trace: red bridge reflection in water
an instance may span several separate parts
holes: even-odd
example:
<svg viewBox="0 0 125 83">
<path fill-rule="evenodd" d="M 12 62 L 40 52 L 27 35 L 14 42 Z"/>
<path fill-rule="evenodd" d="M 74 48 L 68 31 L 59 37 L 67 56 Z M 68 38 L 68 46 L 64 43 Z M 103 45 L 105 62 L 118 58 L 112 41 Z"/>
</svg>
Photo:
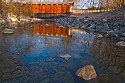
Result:
<svg viewBox="0 0 125 83">
<path fill-rule="evenodd" d="M 72 37 L 71 32 L 71 30 L 70 29 L 62 28 L 59 27 L 58 29 L 56 26 L 56 24 L 47 22 L 41 24 L 40 23 L 38 24 L 34 24 L 34 33 L 37 35 L 52 36 L 59 37 Z"/>
</svg>

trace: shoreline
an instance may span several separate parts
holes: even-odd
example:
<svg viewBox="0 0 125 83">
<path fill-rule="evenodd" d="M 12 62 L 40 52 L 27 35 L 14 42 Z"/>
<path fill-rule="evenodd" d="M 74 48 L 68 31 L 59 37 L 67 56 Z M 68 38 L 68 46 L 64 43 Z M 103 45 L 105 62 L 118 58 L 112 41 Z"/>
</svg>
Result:
<svg viewBox="0 0 125 83">
<path fill-rule="evenodd" d="M 66 17 L 55 18 L 49 19 L 47 20 L 50 21 L 55 22 L 59 24 L 61 26 L 63 26 L 69 28 L 83 29 L 84 30 L 94 32 L 101 34 L 105 37 L 107 37 L 119 39 L 123 41 L 125 41 L 125 7 L 121 8 L 120 8 L 110 11 L 98 13 L 80 14 L 74 14 L 70 16 Z"/>
</svg>

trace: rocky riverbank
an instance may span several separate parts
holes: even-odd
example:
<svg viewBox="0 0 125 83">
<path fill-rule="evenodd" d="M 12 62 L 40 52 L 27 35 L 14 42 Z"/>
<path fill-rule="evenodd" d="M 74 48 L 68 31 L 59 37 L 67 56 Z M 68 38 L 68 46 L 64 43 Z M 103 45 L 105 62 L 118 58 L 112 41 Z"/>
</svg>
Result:
<svg viewBox="0 0 125 83">
<path fill-rule="evenodd" d="M 8 17 L 5 17 L 1 18 L 0 16 L 0 31 L 5 30 L 3 29 L 14 27 L 20 25 L 28 24 L 29 23 L 40 22 L 44 19 L 32 18 L 28 17 L 30 18 L 20 18 L 20 19 Z"/>
<path fill-rule="evenodd" d="M 79 14 L 75 15 L 72 15 L 68 17 L 64 17 L 58 18 L 49 19 L 47 20 L 57 22 L 57 25 L 65 26 L 69 28 L 77 28 L 84 29 L 88 31 L 91 31 L 100 33 L 104 36 L 110 37 L 113 38 L 117 38 L 121 40 L 125 40 L 125 7 L 123 8 L 121 8 L 107 12 L 97 13 L 86 14 L 82 15 L 84 14 L 77 15 Z"/>
</svg>

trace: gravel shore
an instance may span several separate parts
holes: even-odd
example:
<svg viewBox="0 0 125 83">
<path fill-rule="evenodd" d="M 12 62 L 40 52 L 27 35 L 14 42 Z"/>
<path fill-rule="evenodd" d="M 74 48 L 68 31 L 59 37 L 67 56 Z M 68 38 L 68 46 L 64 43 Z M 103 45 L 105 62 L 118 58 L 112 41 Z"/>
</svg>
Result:
<svg viewBox="0 0 125 83">
<path fill-rule="evenodd" d="M 121 40 L 125 40 L 125 7 L 121 8 L 119 8 L 111 11 L 98 13 L 81 14 L 76 14 L 66 17 L 62 17 L 58 18 L 48 19 L 49 21 L 53 21 L 57 23 L 57 25 L 62 26 L 64 26 L 70 28 L 77 28 L 84 29 L 88 31 L 91 31 L 100 33 L 104 36 L 115 38 L 117 38 Z"/>
</svg>

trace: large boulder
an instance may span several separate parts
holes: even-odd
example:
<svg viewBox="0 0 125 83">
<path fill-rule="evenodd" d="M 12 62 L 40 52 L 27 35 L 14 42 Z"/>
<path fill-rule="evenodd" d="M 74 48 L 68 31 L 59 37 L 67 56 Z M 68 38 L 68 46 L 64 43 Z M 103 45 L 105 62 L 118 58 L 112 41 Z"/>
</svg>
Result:
<svg viewBox="0 0 125 83">
<path fill-rule="evenodd" d="M 96 78 L 97 76 L 96 72 L 93 66 L 94 65 L 88 65 L 84 67 L 83 67 L 76 71 L 76 75 L 84 79 L 85 80 L 90 80 Z"/>
</svg>

